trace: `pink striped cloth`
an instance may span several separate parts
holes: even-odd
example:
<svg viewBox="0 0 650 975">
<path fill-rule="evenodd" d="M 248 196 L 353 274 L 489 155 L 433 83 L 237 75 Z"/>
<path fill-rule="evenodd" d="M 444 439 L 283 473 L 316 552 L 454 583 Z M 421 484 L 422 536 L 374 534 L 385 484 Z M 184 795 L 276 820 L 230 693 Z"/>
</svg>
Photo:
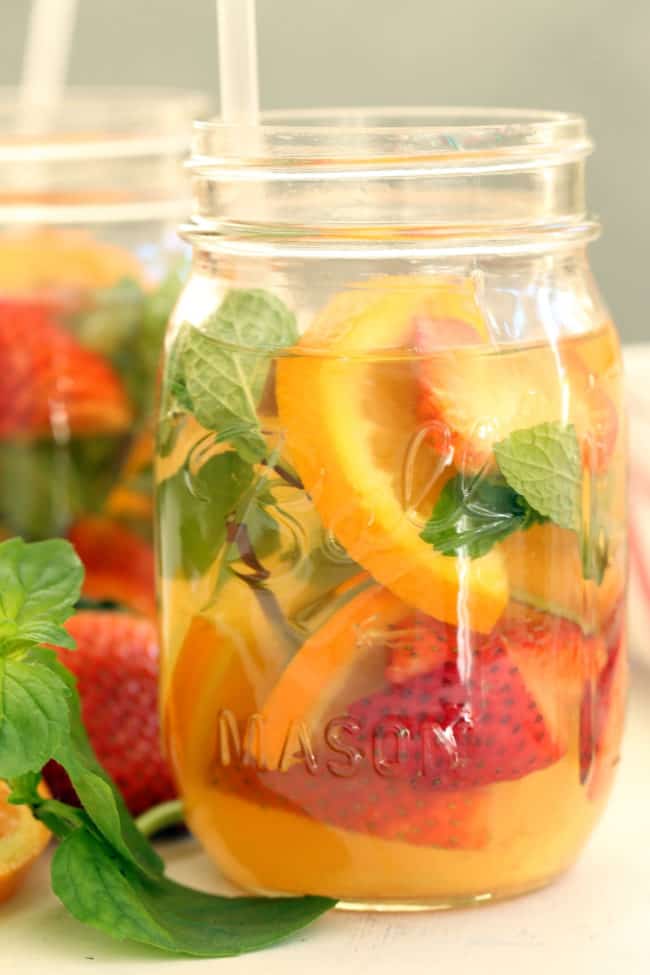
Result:
<svg viewBox="0 0 650 975">
<path fill-rule="evenodd" d="M 650 662 L 650 344 L 624 346 L 624 356 L 629 433 L 630 457 L 629 513 L 630 521 L 630 579 L 629 602 L 630 647 L 633 654 Z"/>
</svg>

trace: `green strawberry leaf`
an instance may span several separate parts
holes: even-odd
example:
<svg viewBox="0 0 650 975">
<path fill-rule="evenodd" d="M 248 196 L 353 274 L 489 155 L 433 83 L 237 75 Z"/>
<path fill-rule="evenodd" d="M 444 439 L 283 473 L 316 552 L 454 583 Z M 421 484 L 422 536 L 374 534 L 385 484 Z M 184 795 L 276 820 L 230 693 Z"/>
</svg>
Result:
<svg viewBox="0 0 650 975">
<path fill-rule="evenodd" d="M 500 476 L 478 474 L 470 479 L 460 473 L 446 484 L 430 517 L 421 533 L 421 538 L 445 555 L 451 556 L 462 553 L 474 558 L 487 554 L 491 548 L 514 532 L 526 529 L 537 523 L 547 520 L 536 511 Z"/>
<path fill-rule="evenodd" d="M 493 448 L 500 469 L 508 483 L 533 509 L 562 527 L 576 531 L 581 529 L 582 470 L 580 447 L 575 427 L 558 423 L 545 423 L 537 426 L 516 431 Z"/>
<path fill-rule="evenodd" d="M 79 596 L 83 577 L 83 567 L 72 546 L 57 539 L 29 544 L 20 539 L 11 539 L 0 544 L 0 654 L 25 641 L 38 642 L 45 640 L 69 647 L 75 646 L 61 624 L 69 617 Z"/>
<path fill-rule="evenodd" d="M 47 666 L 38 661 L 5 656 L 0 658 L 0 779 L 10 779 L 32 772 L 38 772 L 61 745 L 69 733 L 69 707 L 70 691 L 65 682 Z"/>
<path fill-rule="evenodd" d="M 61 843 L 53 858 L 52 879 L 54 891 L 72 915 L 120 940 L 129 939 L 171 952 L 202 957 L 229 957 L 257 950 L 275 944 L 310 923 L 333 906 L 334 902 L 326 898 L 314 897 L 268 899 L 260 897 L 226 898 L 207 894 L 181 886 L 163 877 L 151 877 L 124 860 L 100 837 L 87 830 L 76 829 Z"/>
</svg>

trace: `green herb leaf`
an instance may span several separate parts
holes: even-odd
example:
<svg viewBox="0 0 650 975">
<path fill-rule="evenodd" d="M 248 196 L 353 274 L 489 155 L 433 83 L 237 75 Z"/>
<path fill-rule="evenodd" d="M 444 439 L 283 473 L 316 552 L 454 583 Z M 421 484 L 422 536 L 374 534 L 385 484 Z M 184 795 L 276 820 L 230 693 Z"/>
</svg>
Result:
<svg viewBox="0 0 650 975">
<path fill-rule="evenodd" d="M 0 778 L 7 780 L 33 772 L 38 772 L 61 745 L 69 732 L 68 710 L 70 693 L 65 683 L 43 663 L 6 656 L 0 658 Z"/>
<path fill-rule="evenodd" d="M 39 648 L 32 652 L 41 659 L 68 689 L 68 711 L 69 733 L 51 753 L 50 757 L 56 759 L 66 770 L 89 819 L 101 833 L 122 856 L 148 871 L 161 872 L 163 868 L 162 862 L 151 846 L 139 832 L 127 809 L 121 794 L 96 758 L 82 720 L 80 700 L 76 688 L 76 679 L 58 660 L 52 651 Z"/>
<path fill-rule="evenodd" d="M 474 558 L 485 555 L 495 545 L 516 531 L 524 530 L 546 519 L 537 512 L 500 476 L 479 474 L 469 479 L 460 473 L 446 484 L 430 517 L 420 537 L 442 553 L 449 556 L 462 553 Z"/>
<path fill-rule="evenodd" d="M 214 896 L 183 887 L 165 878 L 148 876 L 122 859 L 99 837 L 85 830 L 75 830 L 63 841 L 53 857 L 52 878 L 54 890 L 72 915 L 120 940 L 129 939 L 173 952 L 203 957 L 227 957 L 257 950 L 274 944 L 310 923 L 333 906 L 334 901 L 317 897 L 289 898 L 227 898 Z"/>
<path fill-rule="evenodd" d="M 144 294 L 138 281 L 129 277 L 124 277 L 115 284 L 95 292 L 92 306 L 72 318 L 67 324 L 83 345 L 107 357 L 114 357 L 126 343 L 137 334 L 141 322 Z"/>
<path fill-rule="evenodd" d="M 257 408 L 265 387 L 272 356 L 277 350 L 294 344 L 298 336 L 295 315 L 276 297 L 262 289 L 232 290 L 226 294 L 217 312 L 205 321 L 201 327 L 182 332 L 180 372 L 170 378 L 170 382 L 177 393 L 182 388 L 185 405 L 190 404 L 197 419 L 205 428 L 219 432 L 223 427 L 236 425 L 239 432 L 231 437 L 232 444 L 248 462 L 253 463 L 265 457 L 266 445 L 259 428 Z"/>
<path fill-rule="evenodd" d="M 161 562 L 166 576 L 182 571 L 190 577 L 204 572 L 213 562 L 226 540 L 227 520 L 253 481 L 255 470 L 237 454 L 232 450 L 210 457 L 194 475 L 184 466 L 158 486 L 158 502 L 160 517 L 166 526 L 164 535 L 161 539 Z"/>
<path fill-rule="evenodd" d="M 75 917 L 118 938 L 129 938 L 179 954 L 219 957 L 255 950 L 285 938 L 331 907 L 333 902 L 323 898 L 272 899 L 215 897 L 182 887 L 165 878 L 163 863 L 132 820 L 118 791 L 96 759 L 83 725 L 74 676 L 59 662 L 54 651 L 37 645 L 42 634 L 59 633 L 79 594 L 82 569 L 69 543 L 57 541 L 27 545 L 19 539 L 0 544 L 0 588 L 3 632 L 0 637 L 0 775 L 11 783 L 11 802 L 26 805 L 62 840 L 52 862 L 53 889 Z M 66 769 L 82 805 L 81 809 L 41 796 L 37 791 L 40 769 L 53 757 Z"/>
<path fill-rule="evenodd" d="M 558 525 L 571 530 L 581 531 L 581 508 L 582 474 L 580 448 L 575 427 L 558 423 L 545 423 L 534 427 L 516 431 L 494 447 L 495 457 L 502 473 L 510 486 L 527 501 L 532 508 Z"/>
<path fill-rule="evenodd" d="M 61 625 L 69 616 L 79 596 L 83 575 L 83 567 L 72 547 L 67 543 L 55 540 L 27 544 L 21 539 L 14 539 L 0 543 L 0 653 L 24 641 L 39 642 L 46 641 L 69 647 L 74 646 L 68 633 Z"/>
</svg>

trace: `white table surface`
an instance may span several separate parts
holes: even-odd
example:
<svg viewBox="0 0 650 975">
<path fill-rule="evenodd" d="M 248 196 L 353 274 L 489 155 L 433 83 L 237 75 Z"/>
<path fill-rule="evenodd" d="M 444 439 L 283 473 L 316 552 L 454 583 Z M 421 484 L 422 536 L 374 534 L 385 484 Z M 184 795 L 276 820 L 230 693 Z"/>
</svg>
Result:
<svg viewBox="0 0 650 975">
<path fill-rule="evenodd" d="M 648 975 L 650 964 L 650 668 L 637 664 L 633 676 L 633 691 L 623 760 L 612 802 L 578 865 L 559 882 L 543 891 L 505 903 L 457 912 L 399 915 L 366 915 L 331 912 L 287 943 L 261 953 L 223 960 L 177 959 L 133 944 L 117 943 L 69 918 L 48 890 L 46 862 L 36 869 L 20 894 L 0 909 L 0 970 L 15 975 L 73 975 L 94 970 L 119 975 L 158 971 L 176 975 L 214 971 L 251 975 L 358 975 L 367 971 L 375 975 L 480 973 L 486 975 Z M 211 867 L 192 841 L 168 844 L 164 852 L 174 876 L 194 885 L 218 890 Z"/>
</svg>

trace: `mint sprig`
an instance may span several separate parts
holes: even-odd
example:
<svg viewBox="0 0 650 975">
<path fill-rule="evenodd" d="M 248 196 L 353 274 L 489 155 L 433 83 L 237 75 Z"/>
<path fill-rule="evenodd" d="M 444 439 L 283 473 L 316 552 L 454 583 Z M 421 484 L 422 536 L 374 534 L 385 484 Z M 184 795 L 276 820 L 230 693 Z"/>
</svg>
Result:
<svg viewBox="0 0 650 975">
<path fill-rule="evenodd" d="M 497 469 L 492 472 L 482 471 L 472 476 L 459 473 L 446 484 L 420 536 L 444 555 L 464 554 L 472 558 L 483 556 L 515 531 L 525 531 L 533 525 L 549 521 L 576 533 L 581 537 L 583 576 L 601 582 L 606 565 L 606 549 L 596 551 L 590 539 L 584 537 L 582 521 L 582 471 L 580 447 L 575 426 L 557 423 L 545 423 L 517 431 L 493 446 Z"/>
<path fill-rule="evenodd" d="M 260 429 L 257 410 L 266 385 L 273 354 L 297 342 L 298 334 L 295 316 L 279 298 L 262 289 L 233 289 L 226 294 L 216 312 L 198 327 L 182 324 L 170 355 L 163 398 L 169 410 L 176 401 L 181 408 L 192 412 L 202 427 L 219 433 L 228 428 L 232 445 L 247 462 L 254 463 L 264 459 L 267 446 Z"/>
<path fill-rule="evenodd" d="M 423 539 L 445 555 L 454 555 L 461 551 L 473 558 L 482 557 L 496 544 L 515 532 L 524 530 L 547 519 L 532 508 L 523 496 L 519 494 L 499 475 L 476 475 L 471 478 L 459 473 L 445 485 L 432 514 L 421 534 Z"/>
<path fill-rule="evenodd" d="M 581 527 L 581 507 L 582 471 L 580 447 L 575 427 L 571 425 L 564 426 L 558 423 L 545 423 L 533 427 L 516 431 L 494 446 L 494 454 L 499 468 L 509 485 L 523 497 L 532 508 L 558 525 L 569 530 L 579 531 Z"/>
<path fill-rule="evenodd" d="M 52 861 L 52 885 L 56 894 L 74 917 L 119 939 L 130 939 L 174 953 L 207 957 L 222 957 L 253 951 L 283 939 L 327 911 L 335 902 L 325 898 L 225 898 L 202 893 L 171 882 L 164 874 L 164 864 L 134 823 L 120 794 L 95 757 L 82 723 L 80 703 L 73 675 L 58 662 L 55 652 L 40 645 L 40 634 L 59 635 L 79 596 L 82 577 L 81 564 L 69 543 L 62 541 L 28 544 L 19 539 L 0 544 L 1 625 L 0 630 L 0 777 L 10 782 L 12 803 L 28 805 L 61 841 Z M 43 796 L 38 791 L 41 767 L 52 758 L 65 767 L 82 805 L 80 809 Z"/>
</svg>

